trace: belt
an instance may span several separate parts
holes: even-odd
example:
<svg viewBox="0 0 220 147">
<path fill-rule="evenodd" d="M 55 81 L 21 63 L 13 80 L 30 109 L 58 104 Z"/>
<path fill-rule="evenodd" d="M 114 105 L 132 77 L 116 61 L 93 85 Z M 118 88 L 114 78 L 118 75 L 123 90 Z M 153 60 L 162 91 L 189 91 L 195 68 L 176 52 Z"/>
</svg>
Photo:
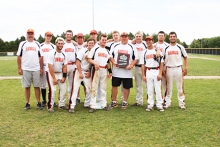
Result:
<svg viewBox="0 0 220 147">
<path fill-rule="evenodd" d="M 135 67 L 141 67 L 141 65 L 135 65 Z"/>
<path fill-rule="evenodd" d="M 167 66 L 167 68 L 177 68 L 182 66 L 180 65 L 178 66 Z"/>
<path fill-rule="evenodd" d="M 75 62 L 68 62 L 67 65 L 71 65 L 75 64 Z"/>
<path fill-rule="evenodd" d="M 99 66 L 99 68 L 107 68 L 107 66 Z"/>
<path fill-rule="evenodd" d="M 146 67 L 146 70 L 152 70 L 150 69 L 155 70 L 159 70 L 159 67 Z"/>
</svg>

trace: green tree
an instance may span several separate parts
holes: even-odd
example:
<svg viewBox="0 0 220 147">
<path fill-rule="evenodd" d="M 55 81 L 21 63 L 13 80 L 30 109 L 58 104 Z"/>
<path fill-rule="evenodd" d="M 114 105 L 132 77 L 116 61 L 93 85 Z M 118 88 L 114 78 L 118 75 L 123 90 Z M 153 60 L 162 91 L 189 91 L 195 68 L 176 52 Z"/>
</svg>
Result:
<svg viewBox="0 0 220 147">
<path fill-rule="evenodd" d="M 128 35 L 129 39 L 132 40 L 134 39 L 134 35 L 130 32 Z"/>
</svg>

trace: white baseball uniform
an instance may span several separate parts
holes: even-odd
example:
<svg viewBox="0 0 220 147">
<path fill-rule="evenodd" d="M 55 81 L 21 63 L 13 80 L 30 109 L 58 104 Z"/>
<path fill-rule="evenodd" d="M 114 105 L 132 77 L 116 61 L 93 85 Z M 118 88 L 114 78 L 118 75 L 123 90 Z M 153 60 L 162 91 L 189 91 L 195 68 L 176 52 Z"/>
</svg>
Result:
<svg viewBox="0 0 220 147">
<path fill-rule="evenodd" d="M 77 52 L 77 48 L 76 47 L 73 43 L 69 43 L 65 42 L 62 50 L 64 51 L 62 52 L 65 52 L 67 60 L 67 70 L 68 86 L 68 98 L 70 98 L 72 90 L 73 84 L 73 80 L 75 68 L 75 64 Z"/>
<path fill-rule="evenodd" d="M 159 80 L 158 82 L 157 77 L 159 73 L 159 69 L 160 63 L 153 59 L 156 54 L 156 49 L 148 49 L 142 53 L 140 60 L 140 64 L 144 64 L 146 68 L 146 75 L 147 83 L 146 81 L 147 86 L 148 102 L 148 107 L 151 107 L 151 109 L 154 105 L 154 90 L 156 93 L 156 105 L 158 108 L 162 108 L 162 104 L 163 102 L 161 94 L 161 80 Z M 163 60 L 160 61 L 163 62 Z"/>
<path fill-rule="evenodd" d="M 99 70 L 92 69 L 94 70 L 94 74 L 92 76 L 92 89 L 91 94 L 90 107 L 95 109 L 96 107 L 96 100 L 99 83 L 100 83 L 100 93 L 101 91 L 100 102 L 101 108 L 103 108 L 107 106 L 106 94 L 107 88 L 107 65 L 109 62 L 109 57 L 110 59 L 109 51 L 105 48 L 101 48 L 100 46 L 96 47 L 98 46 L 94 47 L 93 47 L 89 53 L 88 58 L 90 58 L 94 60 L 95 62 L 99 64 Z"/>
<path fill-rule="evenodd" d="M 185 49 L 182 45 L 178 44 L 177 44 L 173 46 L 169 45 L 170 46 L 166 47 L 163 53 L 164 63 L 166 67 L 166 71 L 167 89 L 167 94 L 165 98 L 165 102 L 166 106 L 170 106 L 171 104 L 172 91 L 173 81 L 176 80 L 176 84 L 178 92 L 177 93 L 178 100 L 179 106 L 185 105 L 184 100 L 185 100 L 185 96 L 183 92 L 182 83 L 183 85 L 182 70 L 182 57 L 187 57 L 187 54 Z"/>
<path fill-rule="evenodd" d="M 41 54 L 43 57 L 43 64 L 44 68 L 43 69 L 42 79 L 41 83 L 42 81 L 42 85 L 41 87 L 42 89 L 46 89 L 47 85 L 47 77 L 46 77 L 48 70 L 48 66 L 47 62 L 48 54 L 50 50 L 55 49 L 55 45 L 51 43 L 50 44 L 42 43 L 41 43 L 40 47 L 41 46 L 40 50 Z"/>
<path fill-rule="evenodd" d="M 142 77 L 142 73 L 140 59 L 135 66 L 135 70 L 134 73 L 136 84 L 135 82 L 136 86 L 136 103 L 141 104 L 139 105 L 143 105 L 143 95 L 142 80 L 143 82 Z M 142 54 L 142 52 L 144 52 L 147 48 L 146 44 L 143 40 L 141 43 L 136 43 L 135 46 L 137 49 L 139 59 L 140 58 Z"/>
<path fill-rule="evenodd" d="M 89 51 L 87 48 L 82 48 L 77 54 L 77 61 L 78 59 L 81 63 L 81 68 L 83 76 L 84 76 L 83 79 L 79 78 L 79 69 L 76 69 L 74 77 L 74 84 L 72 93 L 70 101 L 69 100 L 70 105 L 70 109 L 74 109 L 74 108 L 76 104 L 76 100 L 78 92 L 81 82 L 83 82 L 86 89 L 86 97 L 84 103 L 84 107 L 89 107 L 90 103 L 91 95 L 91 77 L 87 78 L 85 77 L 87 73 L 91 71 L 91 65 L 88 61 L 88 57 Z"/>
<path fill-rule="evenodd" d="M 165 42 L 164 42 L 161 44 L 158 42 L 154 43 L 153 46 L 157 49 L 159 49 L 162 53 L 166 47 L 170 45 L 169 44 Z M 162 76 L 161 84 L 162 86 L 162 94 L 163 100 L 165 98 L 166 94 L 166 77 L 164 76 Z M 166 68 L 164 65 L 164 70 L 166 70 Z"/>
<path fill-rule="evenodd" d="M 57 78 L 59 89 L 60 87 L 60 94 L 59 107 L 65 106 L 65 102 L 66 98 L 65 99 L 66 89 L 66 83 L 61 83 L 60 81 L 63 77 L 63 72 L 62 70 L 63 66 L 67 64 L 67 60 L 66 55 L 62 50 L 61 53 L 57 52 L 55 48 L 54 50 L 51 50 L 48 54 L 48 58 L 47 63 L 53 65 L 53 67 L 56 80 Z M 48 71 L 48 84 L 49 88 L 48 99 L 48 109 L 51 108 L 53 108 L 55 96 L 56 90 L 56 85 L 53 84 L 53 79 L 51 75 L 50 71 Z"/>
</svg>

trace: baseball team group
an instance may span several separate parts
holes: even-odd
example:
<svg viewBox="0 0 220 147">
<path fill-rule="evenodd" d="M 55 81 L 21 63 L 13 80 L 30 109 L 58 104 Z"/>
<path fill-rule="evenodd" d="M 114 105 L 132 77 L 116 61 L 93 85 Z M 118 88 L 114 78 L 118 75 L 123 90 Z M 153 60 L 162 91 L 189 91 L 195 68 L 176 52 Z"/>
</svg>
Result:
<svg viewBox="0 0 220 147">
<path fill-rule="evenodd" d="M 45 41 L 41 44 L 34 40 L 34 29 L 27 29 L 26 40 L 20 43 L 17 53 L 17 58 L 18 72 L 22 77 L 22 85 L 26 102 L 24 109 L 26 110 L 30 109 L 30 88 L 33 83 L 35 95 L 37 102 L 37 108 L 41 110 L 43 107 L 47 107 L 48 112 L 54 112 L 54 107 L 66 110 L 70 113 L 74 113 L 76 105 L 81 102 L 84 97 L 84 106 L 91 114 L 97 110 L 97 102 L 101 107 L 98 109 L 109 110 L 118 107 L 117 98 L 118 100 L 118 87 L 120 87 L 122 97 L 121 110 L 128 108 L 128 99 L 130 94 L 130 90 L 133 86 L 133 80 L 135 80 L 136 102 L 130 106 L 143 106 L 143 83 L 147 94 L 147 102 L 146 111 L 151 111 L 155 109 L 162 111 L 171 107 L 171 102 L 173 82 L 176 81 L 178 104 L 180 109 L 185 110 L 185 96 L 183 88 L 183 77 L 187 74 L 188 68 L 188 62 L 186 50 L 183 46 L 177 43 L 177 35 L 174 31 L 169 33 L 169 44 L 164 41 L 166 34 L 162 31 L 158 32 L 158 42 L 154 43 L 153 36 L 148 36 L 143 39 L 143 33 L 139 31 L 135 33 L 135 38 L 130 40 L 127 32 L 119 33 L 117 30 L 112 32 L 112 38 L 108 39 L 106 34 L 102 34 L 98 37 L 96 30 L 91 30 L 89 39 L 85 42 L 83 33 L 76 34 L 76 40 L 72 40 L 74 33 L 70 30 L 65 31 L 65 38 L 57 37 L 54 45 L 51 41 L 53 34 L 49 31 L 45 33 Z M 111 104 L 107 105 L 107 87 L 109 78 L 111 81 Z M 80 95 L 80 87 L 84 90 L 84 96 Z M 56 94 L 58 93 L 58 104 L 55 104 Z M 65 103 L 68 96 L 68 104 Z M 42 94 L 42 103 L 41 99 Z"/>
</svg>

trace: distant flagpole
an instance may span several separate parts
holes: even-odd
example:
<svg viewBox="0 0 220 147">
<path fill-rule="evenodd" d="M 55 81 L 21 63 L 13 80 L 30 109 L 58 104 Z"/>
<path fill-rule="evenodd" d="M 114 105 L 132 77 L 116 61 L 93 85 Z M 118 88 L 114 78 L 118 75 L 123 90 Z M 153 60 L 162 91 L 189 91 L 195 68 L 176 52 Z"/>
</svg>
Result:
<svg viewBox="0 0 220 147">
<path fill-rule="evenodd" d="M 93 31 L 94 29 L 94 0 L 92 0 L 92 4 L 93 12 Z"/>
</svg>

